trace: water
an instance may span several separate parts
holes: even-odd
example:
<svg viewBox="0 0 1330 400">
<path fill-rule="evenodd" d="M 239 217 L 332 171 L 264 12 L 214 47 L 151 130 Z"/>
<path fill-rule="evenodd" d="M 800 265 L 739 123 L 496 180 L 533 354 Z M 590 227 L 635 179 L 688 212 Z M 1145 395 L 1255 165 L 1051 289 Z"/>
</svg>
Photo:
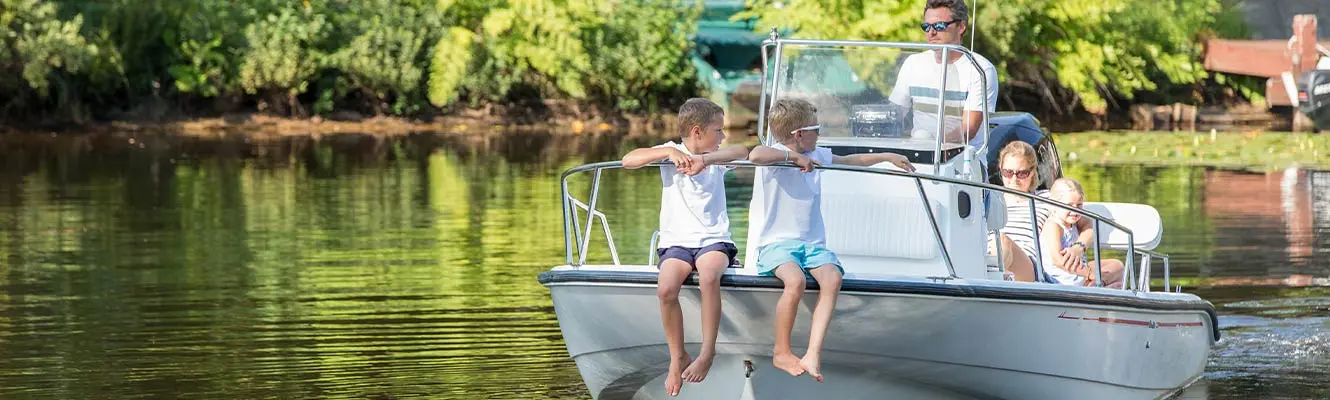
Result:
<svg viewBox="0 0 1330 400">
<path fill-rule="evenodd" d="M 324 139 L 294 138 L 253 144 L 243 139 L 200 139 L 98 135 L 0 137 L 0 392 L 6 398 L 353 398 L 580 399 L 588 396 L 562 342 L 548 294 L 534 276 L 564 259 L 556 174 L 579 163 L 615 159 L 629 146 L 651 143 L 652 139 L 526 134 L 517 136 L 457 137 L 414 136 L 390 140 L 353 136 Z M 1160 209 L 1168 233 L 1159 250 L 1174 255 L 1176 273 L 1186 285 L 1216 285 L 1195 292 L 1216 303 L 1225 337 L 1214 351 L 1199 399 L 1330 398 L 1320 383 L 1330 379 L 1330 288 L 1291 288 L 1260 281 L 1305 274 L 1317 279 L 1330 275 L 1330 175 L 1319 173 L 1246 174 L 1197 168 L 1071 166 L 1066 171 L 1084 182 L 1090 199 L 1148 203 Z M 601 199 L 626 262 L 643 262 L 658 208 L 658 178 L 653 170 L 607 175 Z M 744 207 L 748 197 L 731 184 L 731 206 Z M 736 214 L 736 237 L 741 238 L 746 217 Z"/>
</svg>

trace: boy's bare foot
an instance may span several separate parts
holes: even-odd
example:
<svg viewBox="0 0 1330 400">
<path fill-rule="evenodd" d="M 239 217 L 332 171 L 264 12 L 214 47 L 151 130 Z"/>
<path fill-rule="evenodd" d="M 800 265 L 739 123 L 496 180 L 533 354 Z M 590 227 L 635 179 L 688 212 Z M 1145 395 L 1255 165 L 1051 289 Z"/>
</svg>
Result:
<svg viewBox="0 0 1330 400">
<path fill-rule="evenodd" d="M 823 377 L 820 372 L 820 356 L 815 354 L 806 354 L 803 358 L 798 361 L 798 365 L 804 369 L 819 383 L 823 382 Z"/>
<path fill-rule="evenodd" d="M 794 376 L 799 376 L 805 372 L 805 368 L 800 365 L 800 360 L 791 353 L 785 353 L 773 355 L 773 362 L 774 366 Z"/>
<path fill-rule="evenodd" d="M 707 377 L 711 365 L 714 358 L 714 354 L 703 353 L 691 362 L 683 372 L 682 376 L 685 381 L 694 383 L 701 382 Z"/>
<path fill-rule="evenodd" d="M 665 383 L 665 389 L 667 394 L 672 397 L 677 396 L 681 389 L 683 381 L 681 375 L 682 372 L 689 363 L 689 358 L 686 354 L 678 358 L 672 358 L 670 362 L 668 373 Z"/>
</svg>

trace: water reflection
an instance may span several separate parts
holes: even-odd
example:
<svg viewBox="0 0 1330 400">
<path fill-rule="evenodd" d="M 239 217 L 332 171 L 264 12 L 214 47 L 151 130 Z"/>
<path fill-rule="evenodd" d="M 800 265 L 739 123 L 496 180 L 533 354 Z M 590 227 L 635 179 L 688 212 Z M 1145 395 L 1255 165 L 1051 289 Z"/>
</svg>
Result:
<svg viewBox="0 0 1330 400">
<path fill-rule="evenodd" d="M 296 137 L 267 141 L 114 135 L 0 137 L 0 388 L 10 398 L 401 398 L 586 398 L 585 390 L 565 350 L 546 290 L 533 277 L 564 258 L 556 173 L 579 163 L 614 159 L 625 150 L 657 140 L 606 135 L 573 136 L 534 133 L 480 136 L 409 136 L 388 140 L 370 136 Z M 1091 200 L 1150 203 L 1160 210 L 1168 233 L 1159 249 L 1174 256 L 1177 275 L 1196 279 L 1187 282 L 1220 307 L 1226 340 L 1217 347 L 1209 369 L 1208 398 L 1330 397 L 1314 383 L 1328 378 L 1330 293 L 1318 288 L 1252 288 L 1245 278 L 1330 275 L 1330 175 L 1303 171 L 1256 175 L 1192 168 L 1067 165 L 1067 173 L 1082 180 Z M 600 198 L 625 262 L 643 262 L 659 208 L 659 182 L 654 170 L 607 174 Z M 735 177 L 728 195 L 736 238 L 742 241 L 747 220 L 745 179 Z M 593 257 L 606 257 L 605 243 L 592 241 Z M 585 194 L 586 181 L 572 188 Z"/>
</svg>

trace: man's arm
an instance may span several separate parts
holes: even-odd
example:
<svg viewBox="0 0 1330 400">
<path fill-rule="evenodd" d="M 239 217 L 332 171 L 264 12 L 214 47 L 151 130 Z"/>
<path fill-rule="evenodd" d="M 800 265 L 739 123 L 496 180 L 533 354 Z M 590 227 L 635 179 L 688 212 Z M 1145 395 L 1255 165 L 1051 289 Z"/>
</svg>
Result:
<svg viewBox="0 0 1330 400">
<path fill-rule="evenodd" d="M 983 123 L 983 113 L 979 111 L 965 111 L 964 122 L 962 128 L 964 136 L 964 143 L 968 143 L 977 136 Z"/>
<path fill-rule="evenodd" d="M 959 133 L 963 133 L 965 143 L 969 142 L 979 135 L 983 127 L 983 112 L 995 112 L 996 103 L 998 98 L 998 82 L 996 68 L 985 63 L 983 70 L 983 79 L 977 76 L 972 79 L 968 91 L 967 100 L 964 110 L 963 123 Z"/>
</svg>

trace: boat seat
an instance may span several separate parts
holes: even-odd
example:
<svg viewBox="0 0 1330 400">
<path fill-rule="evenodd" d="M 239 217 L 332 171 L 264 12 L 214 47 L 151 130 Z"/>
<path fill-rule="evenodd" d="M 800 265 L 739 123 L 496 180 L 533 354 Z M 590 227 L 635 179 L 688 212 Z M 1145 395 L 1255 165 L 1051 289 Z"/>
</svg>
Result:
<svg viewBox="0 0 1330 400">
<path fill-rule="evenodd" d="M 823 192 L 823 215 L 827 237 L 827 247 L 841 257 L 857 256 L 881 258 L 897 258 L 917 260 L 930 260 L 939 256 L 935 234 L 918 198 L 886 197 L 869 196 L 858 194 L 840 194 Z M 930 200 L 934 213 L 940 212 L 938 202 Z"/>
<path fill-rule="evenodd" d="M 1162 222 L 1159 212 L 1153 207 L 1148 205 L 1131 203 L 1087 202 L 1083 205 L 1085 210 L 1105 217 L 1131 230 L 1134 234 L 1135 244 L 1138 249 L 1153 250 L 1159 245 L 1162 237 Z M 1127 233 L 1109 225 L 1101 223 L 1099 227 L 1100 231 L 1100 245 L 1114 250 L 1126 250 L 1129 246 Z"/>
<path fill-rule="evenodd" d="M 894 274 L 932 276 L 945 269 L 932 225 L 924 211 L 913 180 L 896 177 L 869 175 L 839 171 L 822 171 L 822 213 L 826 234 L 826 247 L 838 256 L 846 273 Z M 750 210 L 748 243 L 744 256 L 744 270 L 756 271 L 756 244 L 759 240 L 758 233 L 765 222 L 759 220 L 765 207 L 761 202 L 761 196 L 754 196 Z M 935 200 L 930 199 L 930 207 L 940 216 L 942 206 Z M 754 182 L 755 190 L 761 190 L 762 182 Z"/>
</svg>

